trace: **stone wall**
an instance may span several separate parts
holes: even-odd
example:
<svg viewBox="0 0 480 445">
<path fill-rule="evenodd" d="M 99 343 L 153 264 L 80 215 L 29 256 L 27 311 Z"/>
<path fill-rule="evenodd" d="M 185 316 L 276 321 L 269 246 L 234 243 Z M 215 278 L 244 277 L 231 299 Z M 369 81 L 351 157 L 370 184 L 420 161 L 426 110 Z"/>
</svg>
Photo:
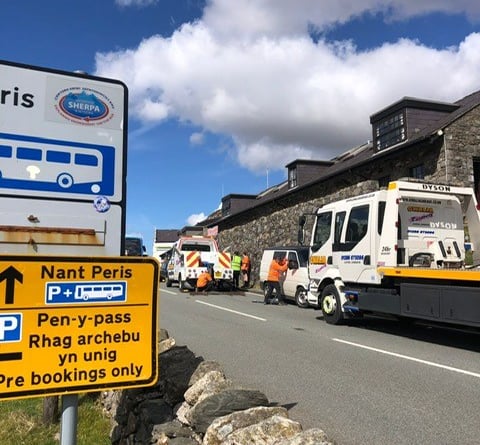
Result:
<svg viewBox="0 0 480 445">
<path fill-rule="evenodd" d="M 104 392 L 101 399 L 105 411 L 112 420 L 111 445 L 233 445 L 244 444 L 267 445 L 332 445 L 323 431 L 317 427 L 304 431 L 300 423 L 290 419 L 286 408 L 270 404 L 266 396 L 258 390 L 240 387 L 226 377 L 221 367 L 217 362 L 205 361 L 200 357 L 196 357 L 187 347 L 177 347 L 166 331 L 162 330 L 160 334 L 159 379 L 154 387 Z"/>
<path fill-rule="evenodd" d="M 439 169 L 439 173 L 438 182 L 445 182 L 445 177 L 448 176 L 450 184 L 465 186 L 473 186 L 473 159 L 480 159 L 480 107 L 476 107 L 461 119 L 458 120 L 445 130 L 445 138 L 447 149 L 447 173 L 443 170 Z M 442 150 L 442 156 L 445 156 L 445 150 Z"/>
<path fill-rule="evenodd" d="M 425 180 L 429 182 L 474 187 L 473 168 L 473 160 L 480 157 L 480 107 L 476 107 L 467 114 L 446 128 L 443 136 L 434 137 L 430 143 L 407 148 L 397 154 L 379 159 L 373 158 L 368 164 L 341 174 L 326 181 L 287 196 L 282 196 L 268 204 L 237 216 L 233 215 L 225 223 L 221 224 L 218 239 L 222 250 L 228 246 L 233 250 L 245 251 L 249 253 L 252 261 L 252 282 L 258 283 L 260 261 L 264 248 L 279 245 L 297 245 L 298 219 L 302 214 L 313 213 L 319 206 L 334 201 L 378 190 L 378 180 L 387 176 L 392 180 L 409 177 L 410 168 L 423 163 L 425 167 Z M 306 233 L 306 242 L 308 242 L 314 217 L 307 218 Z M 447 153 L 447 164 L 445 164 L 445 153 Z"/>
</svg>

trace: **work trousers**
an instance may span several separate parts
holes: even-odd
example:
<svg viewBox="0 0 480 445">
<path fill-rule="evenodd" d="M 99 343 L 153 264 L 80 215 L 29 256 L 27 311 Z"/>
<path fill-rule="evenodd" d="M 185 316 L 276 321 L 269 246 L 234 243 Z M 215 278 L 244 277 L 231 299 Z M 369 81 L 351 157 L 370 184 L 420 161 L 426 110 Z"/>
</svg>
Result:
<svg viewBox="0 0 480 445">
<path fill-rule="evenodd" d="M 276 298 L 278 299 L 279 303 L 284 301 L 281 291 L 280 283 L 277 281 L 266 281 L 267 290 L 265 294 L 264 302 L 267 304 L 272 297 L 273 290 L 277 291 L 276 292 Z"/>
</svg>

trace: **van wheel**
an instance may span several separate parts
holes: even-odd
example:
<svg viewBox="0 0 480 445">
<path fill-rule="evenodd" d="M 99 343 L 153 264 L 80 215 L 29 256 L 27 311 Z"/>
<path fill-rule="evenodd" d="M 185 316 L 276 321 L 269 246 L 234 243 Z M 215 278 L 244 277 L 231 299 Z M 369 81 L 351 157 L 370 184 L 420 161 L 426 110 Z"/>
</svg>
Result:
<svg viewBox="0 0 480 445">
<path fill-rule="evenodd" d="M 295 297 L 295 301 L 298 307 L 303 308 L 307 308 L 309 305 L 307 298 L 307 292 L 303 287 L 299 287 L 296 291 Z"/>
<path fill-rule="evenodd" d="M 172 281 L 168 278 L 166 278 L 166 287 L 172 287 Z"/>
<path fill-rule="evenodd" d="M 327 323 L 332 324 L 341 324 L 344 318 L 344 315 L 341 309 L 341 305 L 340 298 L 338 291 L 335 285 L 329 283 L 323 290 L 321 296 L 321 307 L 324 318 Z"/>
</svg>

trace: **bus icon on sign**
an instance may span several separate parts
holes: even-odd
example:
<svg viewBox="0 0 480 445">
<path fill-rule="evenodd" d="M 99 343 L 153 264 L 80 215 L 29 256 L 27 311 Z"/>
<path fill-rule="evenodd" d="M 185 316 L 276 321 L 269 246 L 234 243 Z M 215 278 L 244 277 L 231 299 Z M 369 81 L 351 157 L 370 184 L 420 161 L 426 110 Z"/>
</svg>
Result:
<svg viewBox="0 0 480 445">
<path fill-rule="evenodd" d="M 107 196 L 113 195 L 114 183 L 114 148 L 110 146 L 105 146 L 32 137 L 28 136 L 0 133 L 0 187 L 27 190 L 50 191 L 64 193 L 78 193 L 92 195 L 101 194 Z"/>
<path fill-rule="evenodd" d="M 124 280 L 117 282 L 50 282 L 46 283 L 45 294 L 45 298 L 46 304 L 65 304 L 88 303 L 123 302 L 127 301 L 127 284 Z"/>
<path fill-rule="evenodd" d="M 94 284 L 80 285 L 76 287 L 75 298 L 77 300 L 86 300 L 84 301 L 93 300 L 110 300 L 114 299 L 123 298 L 125 294 L 124 289 L 121 283 L 115 284 L 98 284 Z"/>
</svg>

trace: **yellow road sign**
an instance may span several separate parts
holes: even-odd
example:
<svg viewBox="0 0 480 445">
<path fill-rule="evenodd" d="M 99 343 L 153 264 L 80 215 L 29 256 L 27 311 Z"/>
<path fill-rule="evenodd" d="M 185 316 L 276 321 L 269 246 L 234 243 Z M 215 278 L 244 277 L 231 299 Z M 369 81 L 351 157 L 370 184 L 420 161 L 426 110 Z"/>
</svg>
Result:
<svg viewBox="0 0 480 445">
<path fill-rule="evenodd" d="M 104 257 L 100 258 L 33 256 L 0 256 L 0 399 L 28 397 L 50 394 L 61 394 L 153 385 L 157 381 L 158 285 L 158 263 L 154 258 L 138 257 Z"/>
</svg>

